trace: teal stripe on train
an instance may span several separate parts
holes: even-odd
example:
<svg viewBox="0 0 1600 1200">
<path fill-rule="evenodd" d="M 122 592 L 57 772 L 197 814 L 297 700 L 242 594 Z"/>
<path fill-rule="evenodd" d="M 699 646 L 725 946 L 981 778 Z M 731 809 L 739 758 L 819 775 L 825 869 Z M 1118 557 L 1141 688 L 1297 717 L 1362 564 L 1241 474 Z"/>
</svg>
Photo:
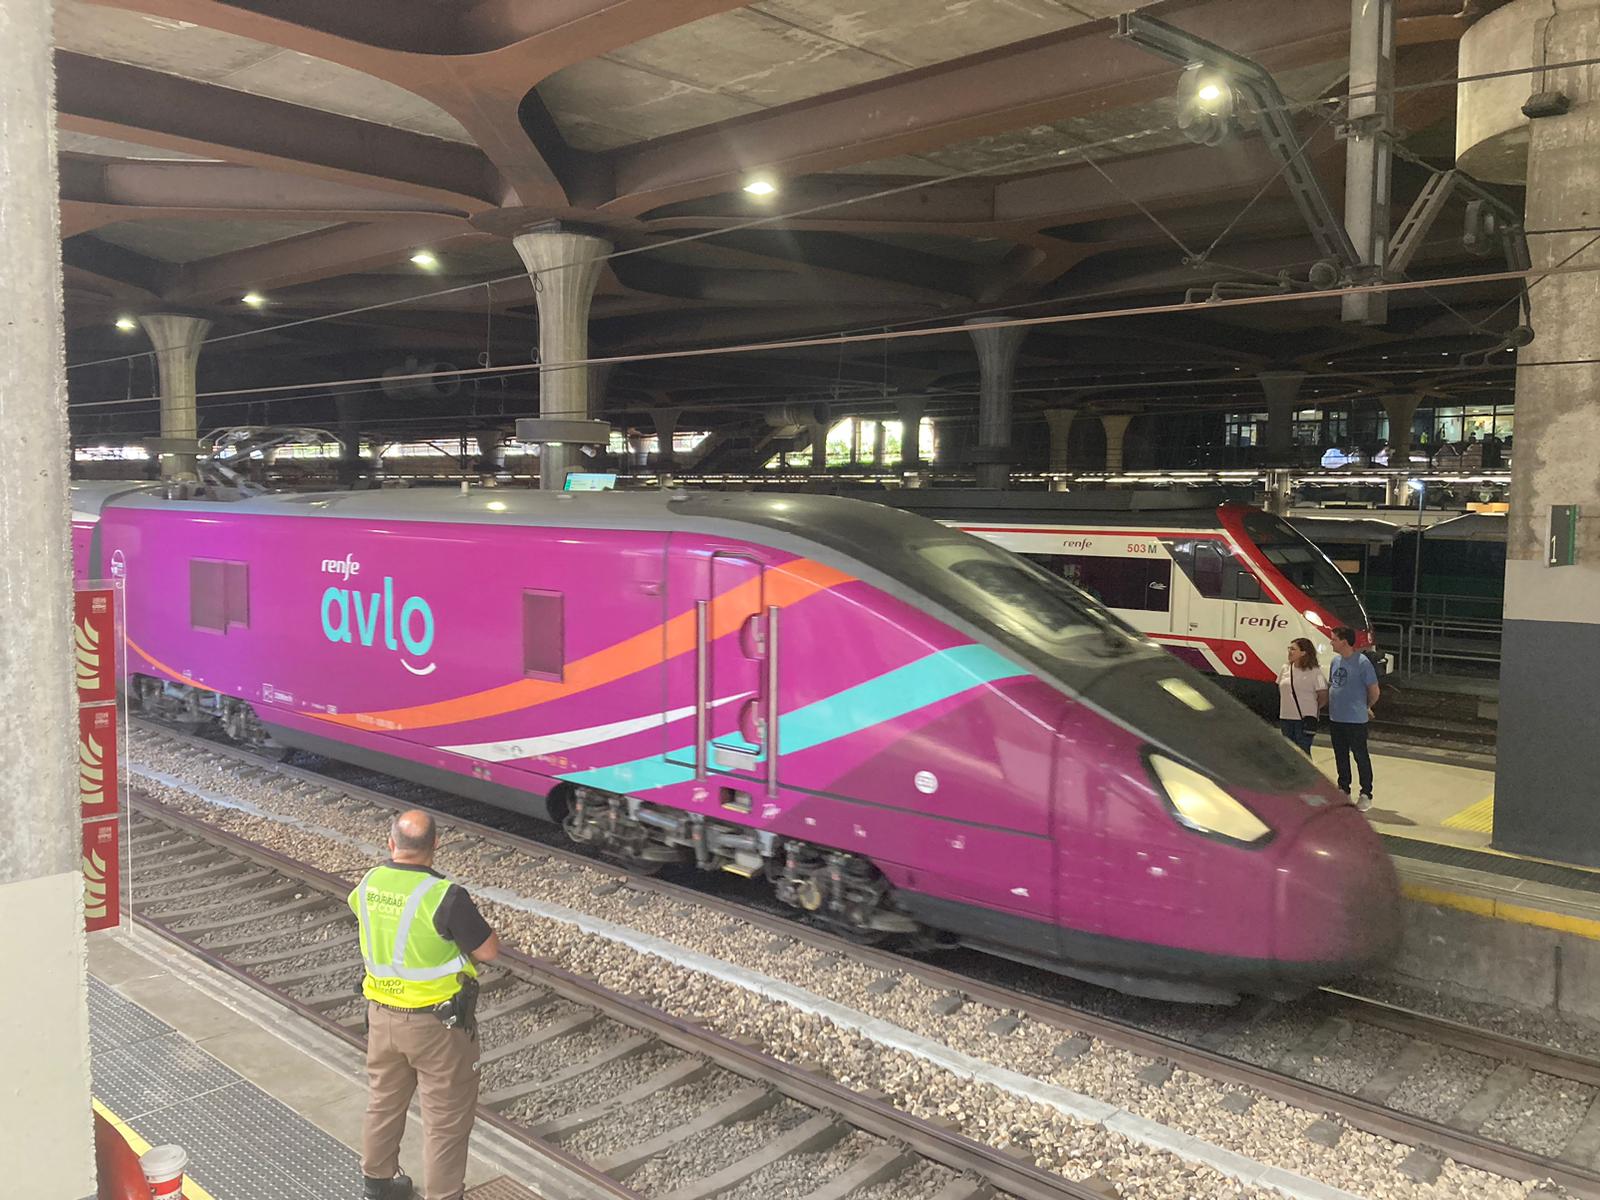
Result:
<svg viewBox="0 0 1600 1200">
<path fill-rule="evenodd" d="M 779 717 L 779 753 L 786 754 L 806 750 L 939 702 L 979 686 L 1029 674 L 1026 670 L 984 645 L 971 644 L 929 654 L 928 656 Z M 587 787 L 619 793 L 637 792 L 692 780 L 693 770 L 657 755 L 624 763 L 561 775 L 562 779 Z M 673 752 L 672 757 L 689 760 L 693 755 L 692 744 Z"/>
</svg>

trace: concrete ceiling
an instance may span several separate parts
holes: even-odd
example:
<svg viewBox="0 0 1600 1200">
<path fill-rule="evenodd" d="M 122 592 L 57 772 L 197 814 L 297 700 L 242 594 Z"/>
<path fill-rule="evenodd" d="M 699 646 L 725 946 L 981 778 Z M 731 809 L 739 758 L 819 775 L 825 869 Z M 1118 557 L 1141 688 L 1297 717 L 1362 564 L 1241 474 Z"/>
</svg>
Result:
<svg viewBox="0 0 1600 1200">
<path fill-rule="evenodd" d="M 230 334 L 334 312 L 370 311 L 229 341 L 201 354 L 201 387 L 249 387 L 370 373 L 408 354 L 467 365 L 528 362 L 538 304 L 508 237 L 550 220 L 605 235 L 625 254 L 607 263 L 591 323 L 596 352 L 613 353 L 931 322 L 1016 306 L 1030 314 L 1174 301 L 1190 287 L 1305 270 L 1317 252 L 1251 120 L 1240 139 L 1214 149 L 1190 145 L 1174 127 L 1175 67 L 1111 36 L 1122 0 L 346 0 L 57 0 L 57 60 L 63 232 L 72 359 L 84 362 L 129 350 L 110 322 L 122 312 L 196 311 Z M 1470 326 L 1510 293 L 1447 294 L 1457 318 L 1423 295 L 1396 302 L 1386 328 L 1341 325 L 1329 304 L 1138 322 L 1136 338 L 1080 326 L 1030 335 L 1024 366 L 1058 385 L 1018 393 L 1023 416 L 1066 395 L 1093 407 L 1130 403 L 1127 390 L 1096 392 L 1096 383 L 1134 364 L 1166 359 L 1225 370 L 1232 384 L 1258 366 L 1303 364 L 1331 377 L 1324 395 L 1368 394 L 1392 386 L 1363 366 L 1380 344 L 1428 344 L 1436 361 L 1493 340 Z M 1345 74 L 1349 0 L 1167 0 L 1148 11 L 1267 65 L 1293 104 L 1307 159 L 1339 207 L 1344 153 L 1327 120 Z M 624 421 L 660 405 L 685 406 L 703 423 L 734 422 L 803 388 L 805 354 L 620 368 L 604 403 Z M 817 354 L 816 376 L 848 381 L 854 363 L 875 388 L 940 389 L 950 413 L 971 411 L 972 347 L 955 336 Z M 1456 0 L 1398 0 L 1401 82 L 1448 78 L 1465 22 Z M 1450 146 L 1453 88 L 1403 92 L 1397 122 L 1424 153 Z M 127 393 L 124 365 L 73 371 L 74 403 Z M 495 417 L 536 403 L 531 377 L 508 378 Z M 443 430 L 491 418 L 473 401 L 429 411 Z M 1480 264 L 1445 243 L 1417 268 L 1438 273 Z M 153 429 L 153 408 L 135 406 L 96 429 Z M 740 190 L 756 169 L 780 181 L 779 195 L 760 202 Z M 1425 176 L 1402 166 L 1396 178 L 1397 218 Z M 1173 380 L 1162 380 L 1139 403 L 1172 404 Z M 310 420 L 333 402 L 323 394 L 293 410 Z M 1443 375 L 1405 384 L 1448 391 L 1457 381 Z M 361 418 L 376 425 L 401 416 L 374 404 Z M 269 298 L 257 313 L 238 305 L 245 290 Z M 422 248 L 437 256 L 430 270 L 409 261 Z M 1187 402 L 1224 402 L 1202 387 Z"/>
<path fill-rule="evenodd" d="M 317 57 L 194 23 L 136 11 L 121 11 L 78 0 L 57 0 L 55 14 L 56 46 L 81 55 L 139 67 L 310 108 L 458 142 L 471 142 L 468 131 L 441 109 L 395 83 Z"/>
<path fill-rule="evenodd" d="M 327 223 L 275 221 L 243 222 L 169 221 L 128 221 L 102 226 L 91 236 L 164 263 L 190 263 L 236 251 L 289 239 L 303 234 L 330 227 Z"/>
</svg>

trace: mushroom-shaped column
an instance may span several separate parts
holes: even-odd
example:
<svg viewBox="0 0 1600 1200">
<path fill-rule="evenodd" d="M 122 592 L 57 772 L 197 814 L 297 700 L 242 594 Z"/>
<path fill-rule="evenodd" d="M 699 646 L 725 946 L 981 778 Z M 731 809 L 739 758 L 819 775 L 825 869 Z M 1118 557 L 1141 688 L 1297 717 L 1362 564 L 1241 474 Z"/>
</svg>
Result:
<svg viewBox="0 0 1600 1200">
<path fill-rule="evenodd" d="M 656 433 L 657 445 L 657 464 L 659 472 L 668 473 L 676 466 L 674 443 L 677 424 L 682 411 L 681 407 L 656 407 L 649 410 Z"/>
<path fill-rule="evenodd" d="M 1012 388 L 1017 353 L 1028 329 L 1012 326 L 995 328 L 991 318 L 974 318 L 967 322 L 979 358 L 980 386 L 978 413 L 978 443 L 975 456 L 977 481 L 980 487 L 999 489 L 1007 487 L 1011 462 Z"/>
<path fill-rule="evenodd" d="M 1054 472 L 1068 471 L 1070 465 L 1069 438 L 1078 410 L 1070 407 L 1059 407 L 1043 411 L 1049 434 L 1049 450 L 1048 469 Z"/>
<path fill-rule="evenodd" d="M 591 373 L 587 365 L 589 312 L 594 291 L 612 244 L 598 237 L 551 226 L 516 235 L 512 242 L 535 284 L 539 327 L 540 380 L 540 417 L 576 420 L 590 419 L 595 415 L 591 401 Z M 560 490 L 570 469 L 576 464 L 577 448 L 564 445 L 544 445 L 540 455 L 541 488 Z"/>
<path fill-rule="evenodd" d="M 1258 376 L 1267 405 L 1268 419 L 1264 442 L 1264 462 L 1273 465 L 1288 465 L 1293 455 L 1293 422 L 1299 394 L 1305 375 L 1303 371 L 1276 370 L 1260 372 Z"/>
<path fill-rule="evenodd" d="M 905 473 L 917 472 L 922 466 L 921 426 L 926 410 L 926 398 L 922 396 L 902 396 L 895 399 L 897 414 L 901 423 L 901 470 Z"/>
<path fill-rule="evenodd" d="M 196 448 L 198 440 L 196 397 L 196 376 L 197 362 L 203 341 L 211 326 L 209 320 L 176 314 L 152 314 L 139 317 L 139 321 L 152 345 L 157 364 L 160 387 L 160 433 L 163 440 L 188 444 L 188 449 L 163 453 L 159 459 L 163 478 L 198 479 Z"/>
<path fill-rule="evenodd" d="M 1105 435 L 1106 449 L 1105 470 L 1107 474 L 1120 474 L 1124 469 L 1124 444 L 1126 432 L 1133 418 L 1133 414 L 1114 414 L 1100 416 Z"/>
<path fill-rule="evenodd" d="M 1388 460 L 1389 466 L 1402 471 L 1408 470 L 1413 436 L 1413 420 L 1421 397 L 1414 395 L 1389 395 L 1379 398 L 1388 417 L 1389 427 L 1388 444 L 1390 452 Z"/>
</svg>

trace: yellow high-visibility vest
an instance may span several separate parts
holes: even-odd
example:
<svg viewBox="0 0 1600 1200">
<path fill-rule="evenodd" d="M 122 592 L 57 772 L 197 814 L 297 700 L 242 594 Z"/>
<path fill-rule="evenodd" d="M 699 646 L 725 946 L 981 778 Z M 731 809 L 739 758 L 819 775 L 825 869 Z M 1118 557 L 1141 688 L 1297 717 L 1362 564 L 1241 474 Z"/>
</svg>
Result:
<svg viewBox="0 0 1600 1200">
<path fill-rule="evenodd" d="M 385 865 L 371 869 L 349 896 L 349 903 L 358 920 L 361 952 L 366 968 L 362 994 L 368 999 L 397 1008 L 430 1007 L 454 996 L 461 988 L 459 974 L 477 975 L 471 957 L 436 931 L 434 917 L 452 883 L 426 871 L 407 870 Z"/>
</svg>

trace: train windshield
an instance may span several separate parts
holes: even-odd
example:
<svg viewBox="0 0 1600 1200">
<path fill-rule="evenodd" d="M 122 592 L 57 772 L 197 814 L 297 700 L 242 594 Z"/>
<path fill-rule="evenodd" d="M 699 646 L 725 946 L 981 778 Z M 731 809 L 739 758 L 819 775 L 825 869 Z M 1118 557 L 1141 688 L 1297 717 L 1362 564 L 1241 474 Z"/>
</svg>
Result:
<svg viewBox="0 0 1600 1200">
<path fill-rule="evenodd" d="M 1280 517 L 1265 512 L 1249 512 L 1242 518 L 1245 531 L 1269 561 L 1280 571 L 1290 584 L 1312 599 L 1324 605 L 1339 621 L 1358 629 L 1367 629 L 1369 618 L 1346 578 L 1318 548 Z"/>
<path fill-rule="evenodd" d="M 969 536 L 923 543 L 916 547 L 923 560 L 941 569 L 935 576 L 941 598 L 975 614 L 1019 648 L 1036 656 L 1041 651 L 1052 658 L 1079 657 L 1079 650 L 1097 659 L 1129 653 L 1143 641 L 1139 634 L 1066 581 L 1016 555 Z"/>
</svg>

